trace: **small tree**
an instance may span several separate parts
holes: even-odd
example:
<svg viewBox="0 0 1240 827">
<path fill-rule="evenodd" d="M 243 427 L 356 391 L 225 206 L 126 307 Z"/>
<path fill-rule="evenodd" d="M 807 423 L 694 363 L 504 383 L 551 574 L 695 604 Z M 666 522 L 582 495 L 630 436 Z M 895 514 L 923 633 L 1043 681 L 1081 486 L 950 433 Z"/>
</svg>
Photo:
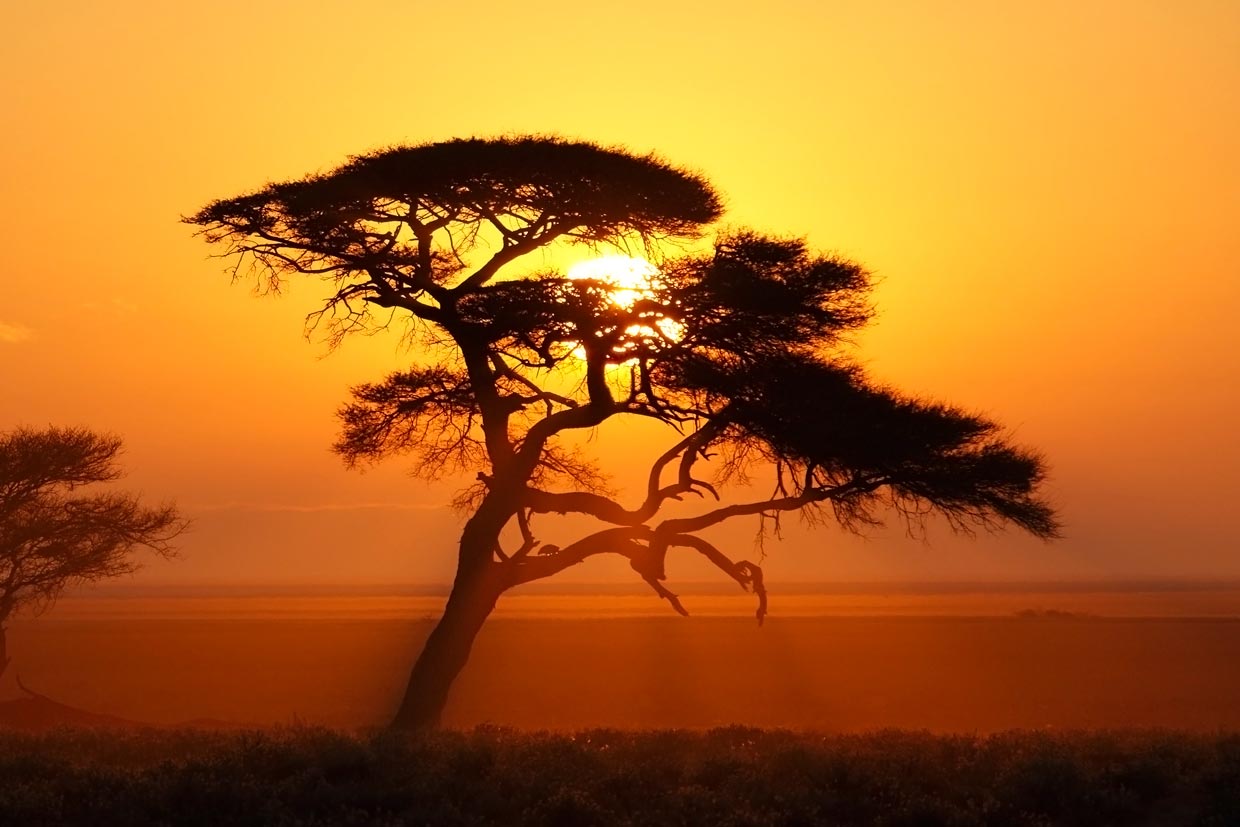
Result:
<svg viewBox="0 0 1240 827">
<path fill-rule="evenodd" d="M 996 424 L 976 415 L 874 386 L 843 354 L 840 338 L 869 320 L 868 274 L 855 263 L 812 253 L 802 242 L 741 231 L 720 234 L 711 253 L 660 261 L 659 272 L 621 301 L 615 284 L 550 272 L 510 277 L 509 264 L 555 241 L 621 246 L 639 244 L 654 258 L 663 240 L 695 237 L 721 214 L 719 198 L 704 179 L 647 156 L 549 138 L 530 137 L 397 147 L 354 158 L 335 171 L 210 204 L 187 220 L 235 258 L 234 276 L 249 267 L 273 290 L 289 275 L 321 275 L 332 285 L 325 305 L 307 318 L 310 329 L 323 324 L 332 342 L 404 315 L 421 350 L 417 366 L 354 390 L 355 400 L 340 411 L 343 427 L 336 449 L 349 465 L 410 453 L 417 472 L 430 478 L 452 469 L 477 470 L 477 484 L 460 499 L 469 512 L 459 543 L 457 575 L 443 614 L 417 660 L 394 726 L 413 728 L 435 725 L 478 631 L 504 590 L 558 573 L 596 554 L 621 554 L 657 594 L 685 615 L 680 599 L 664 585 L 664 559 L 673 547 L 699 553 L 758 598 L 758 620 L 767 612 L 761 569 L 751 561 L 735 561 L 699 533 L 726 520 L 747 515 L 766 521 L 792 510 L 852 527 L 874 523 L 885 503 L 915 524 L 934 512 L 960 530 L 1010 523 L 1046 539 L 1056 534 L 1054 514 L 1035 493 L 1045 471 L 1037 454 L 1007 444 Z M 615 417 L 640 417 L 668 425 L 671 444 L 652 461 L 642 501 L 628 508 L 607 491 L 604 476 L 574 449 L 569 436 Z M 547 514 L 578 514 L 602 525 L 561 546 L 540 542 Z M 770 496 L 721 501 L 719 484 L 761 473 L 770 475 Z M 669 505 L 692 495 L 703 497 L 697 511 Z"/>
<path fill-rule="evenodd" d="M 46 610 L 67 586 L 127 574 L 139 568 L 133 552 L 142 546 L 164 557 L 174 553 L 170 541 L 186 527 L 173 506 L 143 507 L 134 495 L 117 490 L 82 495 L 76 491 L 83 486 L 114 481 L 122 475 L 116 463 L 122 441 L 84 429 L 51 427 L 43 430 L 20 428 L 0 435 L 0 675 L 8 665 L 5 623 L 20 609 Z"/>
</svg>

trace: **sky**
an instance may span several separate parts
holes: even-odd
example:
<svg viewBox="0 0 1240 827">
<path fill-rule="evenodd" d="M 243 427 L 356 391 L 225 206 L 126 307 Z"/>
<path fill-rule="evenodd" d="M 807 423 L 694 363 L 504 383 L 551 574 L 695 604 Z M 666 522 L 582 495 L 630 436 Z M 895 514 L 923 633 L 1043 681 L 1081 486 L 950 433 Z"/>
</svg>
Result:
<svg viewBox="0 0 1240 827">
<path fill-rule="evenodd" d="M 461 518 L 446 508 L 454 486 L 419 483 L 397 459 L 364 474 L 348 470 L 328 451 L 347 390 L 410 363 L 392 335 L 354 339 L 335 351 L 303 336 L 303 319 L 326 290 L 308 279 L 275 298 L 254 296 L 180 219 L 211 200 L 336 166 L 350 155 L 386 146 L 472 136 L 548 133 L 651 152 L 707 175 L 726 197 L 725 224 L 796 236 L 864 263 L 878 276 L 876 322 L 859 338 L 857 356 L 879 380 L 993 416 L 1047 456 L 1053 474 L 1046 491 L 1063 513 L 1065 539 L 1049 544 L 1008 533 L 961 538 L 934 527 L 927 539 L 909 538 L 898 524 L 864 538 L 790 524 L 782 542 L 764 546 L 770 582 L 1104 579 L 1240 577 L 1240 534 L 1233 497 L 1240 488 L 1240 327 L 1234 322 L 1240 283 L 1240 4 L 1225 0 L 1008 3 L 912 2 L 623 3 L 221 2 L 205 5 L 123 1 L 0 4 L 0 285 L 0 427 L 79 423 L 123 436 L 128 486 L 153 500 L 174 499 L 194 522 L 177 561 L 151 563 L 136 583 L 437 583 L 450 579 Z M 753 557 L 753 524 L 715 535 L 735 557 Z M 625 466 L 633 452 L 605 428 L 595 441 L 601 457 Z M 570 574 L 583 581 L 624 577 L 625 567 L 598 560 Z M 672 560 L 672 577 L 711 578 L 710 571 Z"/>
</svg>

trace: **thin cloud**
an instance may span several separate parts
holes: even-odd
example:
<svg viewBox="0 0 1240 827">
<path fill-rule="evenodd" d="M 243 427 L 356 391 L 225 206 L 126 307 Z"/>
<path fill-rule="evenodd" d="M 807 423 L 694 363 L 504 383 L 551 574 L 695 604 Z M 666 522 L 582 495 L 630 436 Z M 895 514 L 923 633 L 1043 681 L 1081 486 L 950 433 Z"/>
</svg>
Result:
<svg viewBox="0 0 1240 827">
<path fill-rule="evenodd" d="M 15 344 L 30 340 L 33 336 L 33 331 L 29 328 L 19 325 L 11 325 L 0 321 L 0 343 Z"/>
</svg>

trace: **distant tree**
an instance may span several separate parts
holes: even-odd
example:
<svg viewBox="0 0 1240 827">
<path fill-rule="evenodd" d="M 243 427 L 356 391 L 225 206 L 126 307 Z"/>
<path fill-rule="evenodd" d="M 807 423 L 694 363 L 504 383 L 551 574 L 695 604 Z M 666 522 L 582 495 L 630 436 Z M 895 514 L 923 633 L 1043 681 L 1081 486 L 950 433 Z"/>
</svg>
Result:
<svg viewBox="0 0 1240 827">
<path fill-rule="evenodd" d="M 133 494 L 110 490 L 87 494 L 77 492 L 83 486 L 114 481 L 122 475 L 116 461 L 122 445 L 120 439 L 79 428 L 52 427 L 40 430 L 23 428 L 0 434 L 0 675 L 9 664 L 5 623 L 21 609 L 44 610 L 53 603 L 67 586 L 123 575 L 139 568 L 133 552 L 143 547 L 165 557 L 174 553 L 170 542 L 186 527 L 172 505 L 144 508 Z"/>
<path fill-rule="evenodd" d="M 720 199 L 704 179 L 652 157 L 552 138 L 530 137 L 395 147 L 355 158 L 333 171 L 212 203 L 186 220 L 235 259 L 234 277 L 252 270 L 273 291 L 290 275 L 315 275 L 331 284 L 327 302 L 307 318 L 334 343 L 353 331 L 369 331 L 403 315 L 420 350 L 415 366 L 354 390 L 335 449 L 350 466 L 407 453 L 423 477 L 476 469 L 478 482 L 460 498 L 469 513 L 459 542 L 457 574 L 445 610 L 415 664 L 394 727 L 435 726 L 476 634 L 504 591 L 563 571 L 596 554 L 617 553 L 676 611 L 687 614 L 678 597 L 665 587 L 664 560 L 673 547 L 697 552 L 757 597 L 759 622 L 767 610 L 761 569 L 752 562 L 732 559 L 699 533 L 732 517 L 753 516 L 764 522 L 793 511 L 854 527 L 873 524 L 887 505 L 915 525 L 937 513 L 958 530 L 1012 524 L 1042 538 L 1056 536 L 1055 514 L 1036 494 L 1045 470 L 1037 454 L 1008 444 L 996 424 L 980 416 L 873 385 L 843 353 L 841 338 L 870 319 L 868 272 L 854 263 L 810 252 L 802 241 L 738 231 L 720 233 L 711 252 L 662 260 L 660 241 L 697 237 L 721 213 Z M 642 501 L 628 508 L 607 491 L 606 477 L 575 449 L 569 436 L 615 417 L 642 418 L 668 425 L 671 444 L 654 459 Z M 508 273 L 519 257 L 558 241 L 643 249 L 659 262 L 659 273 L 625 302 L 607 280 L 572 279 L 556 272 Z M 559 546 L 543 542 L 550 513 L 590 517 L 602 526 Z M 755 499 L 719 500 L 721 483 L 768 474 L 772 493 Z M 680 502 L 691 494 L 703 498 L 697 511 Z"/>
</svg>

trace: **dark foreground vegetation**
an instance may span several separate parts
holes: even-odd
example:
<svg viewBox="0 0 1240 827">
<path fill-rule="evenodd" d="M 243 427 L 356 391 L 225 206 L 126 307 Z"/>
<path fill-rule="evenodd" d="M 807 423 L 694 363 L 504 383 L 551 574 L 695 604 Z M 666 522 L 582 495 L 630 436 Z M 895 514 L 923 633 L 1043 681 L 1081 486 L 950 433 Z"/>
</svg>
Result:
<svg viewBox="0 0 1240 827">
<path fill-rule="evenodd" d="M 491 729 L 412 736 L 381 735 L 354 737 L 319 729 L 249 732 L 64 730 L 40 735 L 0 733 L 0 823 L 16 825 L 130 824 L 135 825 L 596 825 L 1220 825 L 1240 825 L 1240 736 L 1150 732 L 1052 734 L 1018 731 L 981 738 L 892 731 L 851 737 L 731 728 L 702 733 L 672 731 L 533 734 Z"/>
</svg>

